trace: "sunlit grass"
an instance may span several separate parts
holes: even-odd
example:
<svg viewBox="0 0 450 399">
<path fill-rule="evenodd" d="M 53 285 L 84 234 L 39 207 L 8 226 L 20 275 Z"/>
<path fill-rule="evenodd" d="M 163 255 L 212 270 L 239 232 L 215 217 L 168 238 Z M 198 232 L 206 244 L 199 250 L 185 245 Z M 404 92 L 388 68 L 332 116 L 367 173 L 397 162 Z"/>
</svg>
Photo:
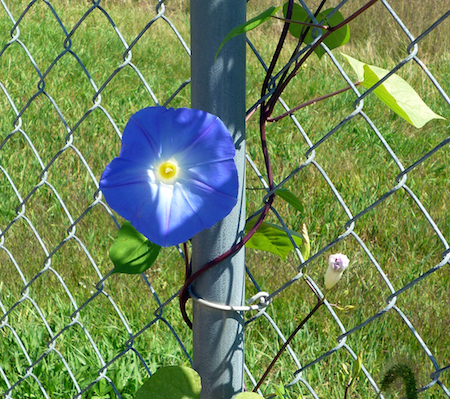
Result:
<svg viewBox="0 0 450 399">
<path fill-rule="evenodd" d="M 83 212 L 95 199 L 96 187 L 77 152 L 81 153 L 98 181 L 105 164 L 119 152 L 121 132 L 130 114 L 154 103 L 143 82 L 129 65 L 110 78 L 123 61 L 124 47 L 104 14 L 95 9 L 73 35 L 71 48 L 89 72 L 97 88 L 112 78 L 101 94 L 101 104 L 117 126 L 111 123 L 103 109 L 97 108 L 72 132 L 71 145 L 48 169 L 47 182 L 26 203 L 25 214 L 42 239 L 42 246 L 24 218 L 12 225 L 4 235 L 4 245 L 12 254 L 27 282 L 34 278 L 28 294 L 40 309 L 53 332 L 65 328 L 56 345 L 82 388 L 96 379 L 103 364 L 80 325 L 85 326 L 105 363 L 122 353 L 108 368 L 107 375 L 124 398 L 131 398 L 147 374 L 135 351 L 127 350 L 128 331 L 107 296 L 99 293 L 78 315 L 80 324 L 70 325 L 75 308 L 58 278 L 62 278 L 78 307 L 93 296 L 99 278 L 92 261 L 104 276 L 112 267 L 108 254 L 117 226 L 100 204 L 83 216 Z M 65 117 L 63 122 L 43 92 L 23 112 L 21 129 L 29 136 L 40 158 L 19 131 L 6 140 L 14 128 L 15 114 L 0 91 L 0 165 L 5 169 L 23 198 L 43 179 L 39 158 L 46 166 L 69 139 L 66 123 L 72 129 L 93 105 L 95 91 L 74 56 L 66 52 L 47 75 L 45 88 Z M 357 221 L 355 231 L 368 247 L 397 290 L 439 262 L 443 247 L 417 206 L 402 189 Z M 354 216 L 394 186 L 399 169 L 374 133 L 361 118 L 355 118 L 317 148 L 315 158 L 335 185 Z M 418 67 L 410 63 L 399 72 L 446 121 L 432 121 L 419 131 L 394 115 L 372 96 L 366 99 L 365 110 L 406 168 L 448 136 L 450 110 Z M 362 349 L 365 368 L 377 379 L 392 364 L 403 359 L 413 366 L 420 384 L 428 383 L 432 365 L 396 312 L 392 311 L 350 336 L 347 343 L 357 352 Z M 277 201 L 275 205 L 289 227 L 298 231 L 304 222 L 310 233 L 313 255 L 343 232 L 347 217 L 315 166 L 310 164 L 286 184 L 304 204 L 303 215 Z M 449 269 L 445 267 L 398 297 L 397 304 L 424 338 L 441 365 L 448 363 L 449 334 L 448 295 L 450 283 Z M 162 105 L 189 74 L 189 57 L 164 21 L 157 21 L 132 49 L 132 63 L 137 66 Z M 349 330 L 384 308 L 389 291 L 356 240 L 349 237 L 331 250 L 348 253 L 352 265 L 328 300 L 356 308 L 338 315 Z M 368 63 L 390 69 L 406 56 L 407 40 L 378 3 L 368 16 L 352 23 L 353 40 L 341 50 Z M 445 237 L 449 237 L 449 152 L 444 148 L 408 174 L 408 184 L 429 211 Z M 44 2 L 36 2 L 21 24 L 21 38 L 43 73 L 63 50 L 64 34 Z M 158 305 L 145 281 L 138 276 L 114 275 L 106 280 L 104 290 L 112 299 L 134 334 L 152 320 Z M 344 87 L 345 83 L 328 59 L 313 56 L 282 97 L 292 106 Z M 23 50 L 15 43 L 0 56 L 0 82 L 7 88 L 19 112 L 38 90 L 39 77 Z M 306 160 L 307 143 L 288 119 L 268 126 L 268 142 L 277 183 Z M 294 113 L 314 144 L 353 110 L 354 94 L 348 92 Z M 159 320 L 134 341 L 133 346 L 143 357 L 152 372 L 164 365 L 184 363 L 187 359 L 165 324 Z M 323 308 L 295 338 L 292 345 L 304 365 L 336 345 L 339 329 Z M 269 311 L 286 338 L 314 305 L 314 299 L 302 279 L 277 296 Z M 305 371 L 304 376 L 322 398 L 342 398 L 346 371 L 351 369 L 351 357 L 342 350 Z M 26 298 L 8 317 L 8 323 L 15 329 L 33 361 L 46 351 L 50 335 L 32 303 Z M 284 263 L 273 255 L 247 250 L 247 264 L 263 290 L 272 292 L 297 274 L 298 260 L 291 255 Z M 246 333 L 246 361 L 255 377 L 259 377 L 282 344 L 263 317 L 248 326 Z M 144 1 L 110 1 L 101 2 L 119 29 L 129 45 L 156 11 Z M 146 274 L 162 303 L 178 290 L 183 281 L 183 265 L 175 249 L 164 250 L 156 264 Z M 444 24 L 422 41 L 419 54 L 448 93 L 449 37 Z M 32 369 L 51 396 L 65 398 L 77 393 L 73 382 L 60 358 L 52 351 Z M 0 329 L 0 364 L 12 384 L 25 374 L 28 364 L 11 329 Z M 7 252 L 0 250 L 0 299 L 6 310 L 23 297 L 24 282 Z M 445 11 L 418 1 L 405 3 L 397 0 L 393 6 L 415 36 Z M 5 229 L 15 216 L 20 203 L 5 173 L 0 172 L 0 229 Z M 248 35 L 268 63 L 276 44 L 272 39 L 281 25 L 274 21 Z M 249 50 L 248 57 L 247 91 L 249 107 L 258 99 L 264 72 Z M 174 0 L 167 3 L 167 13 L 189 44 L 188 3 Z M 72 2 L 54 5 L 68 32 L 88 9 L 86 4 Z M 163 312 L 190 351 L 191 332 L 183 326 L 176 299 Z M 284 354 L 268 379 L 270 383 L 289 382 L 297 366 Z M 257 116 L 248 121 L 248 151 L 263 171 L 259 143 Z M 14 393 L 22 398 L 40 397 L 40 387 L 29 377 Z M 103 379 L 86 392 L 86 397 L 114 397 L 112 386 Z M 320 284 L 327 264 L 325 255 L 312 262 L 306 272 Z M 74 236 L 51 255 L 51 268 L 36 278 L 51 252 L 69 235 L 72 221 L 80 218 Z M 0 8 L 0 46 L 7 44 L 12 24 Z M 263 192 L 248 190 L 248 214 L 260 206 Z M 171 106 L 189 106 L 189 85 L 172 101 Z M 368 397 L 374 392 L 363 377 L 356 397 Z M 249 4 L 249 17 L 274 3 L 267 1 Z M 8 5 L 16 19 L 27 2 L 16 1 Z M 435 385 L 421 397 L 438 399 L 440 392 Z M 290 38 L 281 58 L 284 63 L 295 43 Z M 256 177 L 249 172 L 247 187 L 259 187 Z M 308 395 L 303 387 L 295 387 L 292 393 Z M 60 204 L 53 187 L 66 205 L 66 211 Z M 8 388 L 0 378 L 0 393 Z M 255 292 L 249 282 L 247 298 Z M 444 374 L 441 380 L 449 386 L 450 380 Z M 342 13 L 357 9 L 353 1 L 348 10 Z M 415 13 L 424 16 L 416 24 Z"/>
</svg>

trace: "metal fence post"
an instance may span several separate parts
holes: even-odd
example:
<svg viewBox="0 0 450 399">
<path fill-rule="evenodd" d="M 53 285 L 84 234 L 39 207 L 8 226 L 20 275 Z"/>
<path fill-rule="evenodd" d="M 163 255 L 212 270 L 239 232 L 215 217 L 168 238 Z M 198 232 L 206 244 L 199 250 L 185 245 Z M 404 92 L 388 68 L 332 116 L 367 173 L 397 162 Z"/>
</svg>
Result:
<svg viewBox="0 0 450 399">
<path fill-rule="evenodd" d="M 245 222 L 245 49 L 245 35 L 234 38 L 224 46 L 214 62 L 214 58 L 221 41 L 231 29 L 245 22 L 246 14 L 246 0 L 191 0 L 191 65 L 192 87 L 191 102 L 192 108 L 202 109 L 220 117 L 231 132 L 236 146 L 236 161 L 239 173 L 240 193 L 237 206 L 233 210 L 224 220 L 193 238 L 193 271 L 198 270 L 203 265 L 229 249 L 241 236 Z M 202 378 L 202 390 L 201 399 L 229 399 L 242 391 L 244 352 L 243 315 L 211 309 L 193 302 L 193 355 L 194 367 Z M 244 299 L 244 280 L 245 276 L 244 249 L 207 272 L 194 282 L 193 287 L 197 295 L 212 302 L 231 305 L 241 305 Z"/>
</svg>

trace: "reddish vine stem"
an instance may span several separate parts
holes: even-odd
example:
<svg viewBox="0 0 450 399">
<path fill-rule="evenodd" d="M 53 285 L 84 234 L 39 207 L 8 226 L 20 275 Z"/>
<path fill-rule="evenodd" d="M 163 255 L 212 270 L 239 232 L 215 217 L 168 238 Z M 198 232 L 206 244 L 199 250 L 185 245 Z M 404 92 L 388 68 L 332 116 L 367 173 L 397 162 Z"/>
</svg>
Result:
<svg viewBox="0 0 450 399">
<path fill-rule="evenodd" d="M 250 231 L 245 235 L 243 239 L 221 255 L 208 263 L 188 277 L 180 291 L 179 299 L 182 316 L 188 327 L 192 329 L 192 323 L 189 318 L 186 311 L 186 303 L 189 298 L 189 294 L 188 289 L 192 282 L 202 274 L 238 251 L 244 246 L 257 230 L 263 221 L 269 210 L 274 198 L 275 194 L 272 194 L 265 205 L 257 221 Z"/>
<path fill-rule="evenodd" d="M 308 106 L 336 95 L 342 93 L 351 89 L 351 85 L 342 89 L 333 92 L 323 96 L 318 97 L 312 100 L 310 100 L 295 107 L 278 116 L 272 118 L 268 117 L 267 122 L 275 122 L 282 119 L 283 118 L 290 115 L 296 111 Z M 360 82 L 356 82 L 354 85 L 356 86 L 360 84 Z"/>
<path fill-rule="evenodd" d="M 192 323 L 187 314 L 186 305 L 189 295 L 188 289 L 192 282 L 202 274 L 238 251 L 244 246 L 253 235 L 262 223 L 272 204 L 275 196 L 274 192 L 268 199 L 257 221 L 250 231 L 245 235 L 241 241 L 234 245 L 227 251 L 215 259 L 209 262 L 194 273 L 187 277 L 179 295 L 180 308 L 182 316 L 188 327 L 192 329 Z M 268 177 L 269 189 L 273 189 L 273 176 L 267 146 L 265 128 L 267 116 L 264 112 L 264 103 L 261 107 L 260 128 L 260 133 L 262 149 Z M 278 45 L 273 57 L 265 78 L 262 89 L 262 97 L 266 91 L 269 81 L 277 61 L 287 34 L 289 24 L 285 23 Z M 287 16 L 291 17 L 293 6 L 293 0 L 289 0 Z"/>
<path fill-rule="evenodd" d="M 290 82 L 298 73 L 299 70 L 303 64 L 306 60 L 312 53 L 328 36 L 334 32 L 347 24 L 353 20 L 370 7 L 375 4 L 379 0 L 370 0 L 369 2 L 359 9 L 354 13 L 336 26 L 329 27 L 318 41 L 312 46 L 295 66 L 291 73 L 289 75 L 284 81 L 280 81 L 275 91 L 269 100 L 268 99 L 267 114 L 270 116 L 272 113 L 277 101 L 286 87 Z M 286 15 L 287 19 L 291 17 Z"/>
<path fill-rule="evenodd" d="M 185 241 L 183 244 L 183 248 L 185 264 L 185 280 L 190 277 L 191 271 L 190 266 L 188 249 L 187 244 Z"/>
<path fill-rule="evenodd" d="M 283 29 L 275 51 L 268 69 L 262 86 L 261 93 L 261 97 L 264 97 L 268 87 L 268 84 L 279 57 L 287 35 L 289 27 L 289 22 L 284 22 Z M 293 0 L 289 0 L 286 14 L 286 18 L 291 18 L 293 10 L 293 6 L 294 4 Z M 264 104 L 265 103 L 261 104 L 261 110 Z"/>
<path fill-rule="evenodd" d="M 295 48 L 290 59 L 291 60 L 293 59 L 298 52 L 304 39 L 308 33 L 311 27 L 307 26 L 302 32 Z M 327 0 L 322 0 L 315 12 L 314 15 L 316 18 L 324 6 Z M 288 74 L 290 68 L 288 68 L 282 75 L 279 82 L 283 82 Z"/>
<path fill-rule="evenodd" d="M 192 282 L 202 274 L 238 251 L 244 246 L 257 230 L 262 223 L 272 204 L 276 193 L 272 193 L 269 197 L 257 221 L 250 231 L 245 235 L 241 241 L 234 245 L 227 251 L 218 257 L 209 262 L 186 279 L 184 284 L 180 291 L 179 299 L 182 316 L 187 325 L 192 329 L 192 323 L 189 318 L 186 311 L 186 304 L 189 297 L 188 289 Z M 260 129 L 262 148 L 268 177 L 269 187 L 271 190 L 273 187 L 273 177 L 269 154 L 268 153 L 265 128 L 266 117 L 263 113 L 263 108 L 261 108 Z"/>
<path fill-rule="evenodd" d="M 253 392 L 257 392 L 277 361 L 283 352 L 287 347 L 298 332 L 306 323 L 320 307 L 323 303 L 325 299 L 321 299 L 310 312 L 301 322 L 285 342 L 277 353 L 276 355 L 257 384 L 253 390 Z"/>
<path fill-rule="evenodd" d="M 288 70 L 283 74 L 274 93 L 268 101 L 266 108 L 264 102 L 261 106 L 261 116 L 260 121 L 261 137 L 265 137 L 265 124 L 268 122 L 274 122 L 281 119 L 306 106 L 311 104 L 341 93 L 351 88 L 350 86 L 332 93 L 307 102 L 299 105 L 279 116 L 274 118 L 270 118 L 276 103 L 284 90 L 296 74 L 297 75 L 300 68 L 305 61 L 320 44 L 331 34 L 335 31 L 351 21 L 379 0 L 370 0 L 369 2 L 341 23 L 333 27 L 329 27 L 319 41 L 309 49 L 309 50 L 295 66 L 292 72 L 288 75 Z M 306 280 L 308 285 L 318 299 L 317 304 L 303 320 L 293 332 L 282 346 L 253 390 L 254 393 L 259 389 L 281 355 L 290 343 L 294 337 L 324 302 L 325 298 L 320 298 L 313 286 Z M 303 40 L 304 35 L 301 35 L 298 46 L 295 49 L 291 59 L 297 54 L 300 45 Z M 315 14 L 317 16 L 326 0 L 323 0 Z M 291 16 L 289 9 L 285 20 L 289 20 Z M 266 81 L 268 81 L 268 75 L 266 75 Z M 265 143 L 263 141 L 263 149 Z M 289 4 L 291 7 L 291 0 Z"/>
<path fill-rule="evenodd" d="M 262 223 L 272 204 L 276 193 L 272 193 L 269 197 L 257 221 L 248 233 L 244 236 L 242 240 L 234 245 L 227 251 L 218 257 L 209 262 L 186 279 L 184 284 L 180 291 L 179 299 L 182 316 L 188 327 L 192 329 L 192 323 L 189 318 L 186 311 L 186 304 L 189 297 L 189 293 L 188 289 L 192 282 L 202 274 L 238 251 L 244 246 L 257 230 Z M 270 159 L 268 154 L 265 130 L 265 123 L 263 123 L 260 129 L 263 151 L 268 175 L 269 187 L 273 189 L 273 182 L 272 171 L 270 163 Z"/>
</svg>

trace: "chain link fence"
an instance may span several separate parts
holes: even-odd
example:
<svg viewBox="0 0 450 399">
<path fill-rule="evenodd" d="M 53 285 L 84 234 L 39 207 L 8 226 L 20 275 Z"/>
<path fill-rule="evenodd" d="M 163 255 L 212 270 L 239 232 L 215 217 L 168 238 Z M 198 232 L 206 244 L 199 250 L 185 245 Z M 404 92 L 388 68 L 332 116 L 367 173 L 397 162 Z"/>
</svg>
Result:
<svg viewBox="0 0 450 399">
<path fill-rule="evenodd" d="M 98 193 L 98 180 L 105 164 L 117 154 L 122 130 L 130 114 L 148 105 L 189 106 L 188 6 L 184 2 L 147 4 L 106 1 L 78 4 L 37 1 L 0 1 L 0 107 L 0 394 L 7 398 L 111 398 L 132 398 L 142 381 L 163 365 L 191 363 L 191 337 L 179 314 L 177 293 L 183 282 L 183 265 L 178 247 L 164 252 L 154 267 L 141 276 L 112 275 L 107 251 L 120 223 Z M 299 230 L 304 222 L 311 236 L 312 254 L 306 261 L 297 250 L 282 263 L 275 255 L 247 251 L 247 298 L 265 290 L 272 301 L 266 309 L 246 318 L 246 386 L 251 390 L 286 339 L 317 301 L 305 281 L 320 291 L 329 253 L 345 252 L 352 261 L 337 290 L 327 295 L 324 308 L 312 318 L 288 347 L 269 376 L 270 383 L 288 385 L 293 397 L 342 398 L 353 360 L 362 352 L 363 373 L 352 397 L 377 397 L 381 377 L 391 364 L 408 363 L 417 377 L 420 398 L 450 397 L 450 315 L 448 309 L 450 249 L 447 241 L 450 230 L 448 213 L 450 129 L 447 121 L 432 122 L 421 130 L 408 127 L 373 100 L 372 89 L 362 93 L 352 82 L 348 66 L 329 51 L 320 65 L 311 59 L 309 79 L 325 67 L 327 80 L 354 86 L 342 97 L 323 106 L 309 107 L 268 128 L 269 144 L 278 188 L 289 188 L 304 204 L 303 214 L 293 215 L 281 201 L 275 201 L 268 219 L 286 229 Z M 427 90 L 418 91 L 428 99 L 436 98 L 434 110 L 449 119 L 450 101 L 447 93 L 449 49 L 422 57 L 421 49 L 447 45 L 449 10 L 427 19 L 425 29 L 410 26 L 396 14 L 396 2 L 379 1 L 376 11 L 392 24 L 399 40 L 389 48 L 397 64 L 388 65 L 392 73 L 405 74 Z M 248 119 L 248 216 L 263 205 L 269 194 L 258 146 L 255 121 Z M 277 25 L 249 34 L 248 116 L 261 101 L 252 83 L 262 81 L 271 52 L 265 29 L 277 31 Z M 315 92 L 301 73 L 293 89 L 309 99 Z M 289 89 L 279 103 L 280 113 L 294 105 Z M 266 395 L 274 386 L 263 386 Z M 338 3 L 343 13 L 347 2 Z"/>
</svg>

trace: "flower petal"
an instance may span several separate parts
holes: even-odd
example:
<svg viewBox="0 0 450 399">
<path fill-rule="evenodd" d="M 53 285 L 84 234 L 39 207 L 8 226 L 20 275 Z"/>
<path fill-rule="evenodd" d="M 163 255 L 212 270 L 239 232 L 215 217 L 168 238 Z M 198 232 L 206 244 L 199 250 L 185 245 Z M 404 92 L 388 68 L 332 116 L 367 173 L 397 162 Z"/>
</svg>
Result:
<svg viewBox="0 0 450 399">
<path fill-rule="evenodd" d="M 207 187 L 209 187 L 211 191 L 215 190 L 222 193 L 222 194 L 237 198 L 238 190 L 238 181 L 237 172 L 233 159 L 215 163 L 204 164 L 190 168 L 185 172 L 186 178 L 190 180 L 193 185 L 203 186 L 203 189 L 207 191 Z"/>
<path fill-rule="evenodd" d="M 119 157 L 141 163 L 144 165 L 150 165 L 160 152 L 160 144 L 156 133 L 158 130 L 158 120 L 164 113 L 166 109 L 162 107 L 151 107 L 139 111 L 131 116 L 123 132 L 121 148 Z"/>
<path fill-rule="evenodd" d="M 212 226 L 225 217 L 236 204 L 236 197 L 227 194 L 192 181 L 187 181 L 173 185 L 167 185 L 159 182 L 158 190 L 154 201 L 148 200 L 139 210 L 139 214 L 129 219 L 134 227 L 151 241 L 165 247 L 185 242 L 201 231 Z"/>
<path fill-rule="evenodd" d="M 217 124 L 225 137 L 229 140 L 231 140 L 229 132 L 220 120 L 215 116 L 203 111 L 184 108 L 176 109 L 167 109 L 163 107 L 149 107 L 136 112 L 129 120 L 142 129 L 146 137 L 156 144 L 155 149 L 159 158 L 164 159 L 170 159 L 176 154 L 186 150 L 199 139 L 201 141 L 206 140 L 201 138 L 202 134 L 209 136 L 209 134 L 205 134 L 211 126 Z M 220 145 L 218 136 L 214 145 Z M 211 146 L 207 143 L 206 148 Z M 213 133 L 218 129 L 214 128 Z"/>
<path fill-rule="evenodd" d="M 325 286 L 327 290 L 331 289 L 340 279 L 343 273 L 347 268 L 349 264 L 349 260 L 347 256 L 338 252 L 337 254 L 333 254 L 329 256 L 328 264 L 328 268 L 326 272 L 325 279 Z"/>
<path fill-rule="evenodd" d="M 139 213 L 139 209 L 143 207 L 151 198 L 155 197 L 157 190 L 157 185 L 149 176 L 148 171 L 139 164 L 122 158 L 116 158 L 105 168 L 100 181 L 99 186 L 107 202 L 119 215 L 128 220 L 135 219 Z"/>
<path fill-rule="evenodd" d="M 117 157 L 107 165 L 101 177 L 99 185 L 102 190 L 105 188 L 111 188 L 117 186 L 128 185 L 136 183 L 142 183 L 150 181 L 151 179 L 148 172 L 148 168 L 137 162 Z"/>
<path fill-rule="evenodd" d="M 198 138 L 176 156 L 178 160 L 184 167 L 188 168 L 194 165 L 200 165 L 206 163 L 213 163 L 224 160 L 231 159 L 235 156 L 235 151 L 233 142 L 229 132 L 221 120 L 217 118 L 207 127 Z"/>
<path fill-rule="evenodd" d="M 343 271 L 335 271 L 332 266 L 329 266 L 329 267 L 326 272 L 325 279 L 325 286 L 327 290 L 328 290 L 334 287 L 340 279 L 343 273 Z"/>
<path fill-rule="evenodd" d="M 122 146 L 119 157 L 114 159 L 105 169 L 100 181 L 100 187 L 109 205 L 151 241 L 156 244 L 163 246 L 175 245 L 185 241 L 204 229 L 211 227 L 226 216 L 236 204 L 238 192 L 238 179 L 236 167 L 233 158 L 235 153 L 234 144 L 228 131 L 220 119 L 203 111 L 187 109 L 169 110 L 162 107 L 144 108 L 132 116 L 127 124 L 123 135 Z M 172 158 L 176 161 L 180 171 L 173 183 L 164 183 L 156 178 L 154 171 L 160 163 Z"/>
</svg>

